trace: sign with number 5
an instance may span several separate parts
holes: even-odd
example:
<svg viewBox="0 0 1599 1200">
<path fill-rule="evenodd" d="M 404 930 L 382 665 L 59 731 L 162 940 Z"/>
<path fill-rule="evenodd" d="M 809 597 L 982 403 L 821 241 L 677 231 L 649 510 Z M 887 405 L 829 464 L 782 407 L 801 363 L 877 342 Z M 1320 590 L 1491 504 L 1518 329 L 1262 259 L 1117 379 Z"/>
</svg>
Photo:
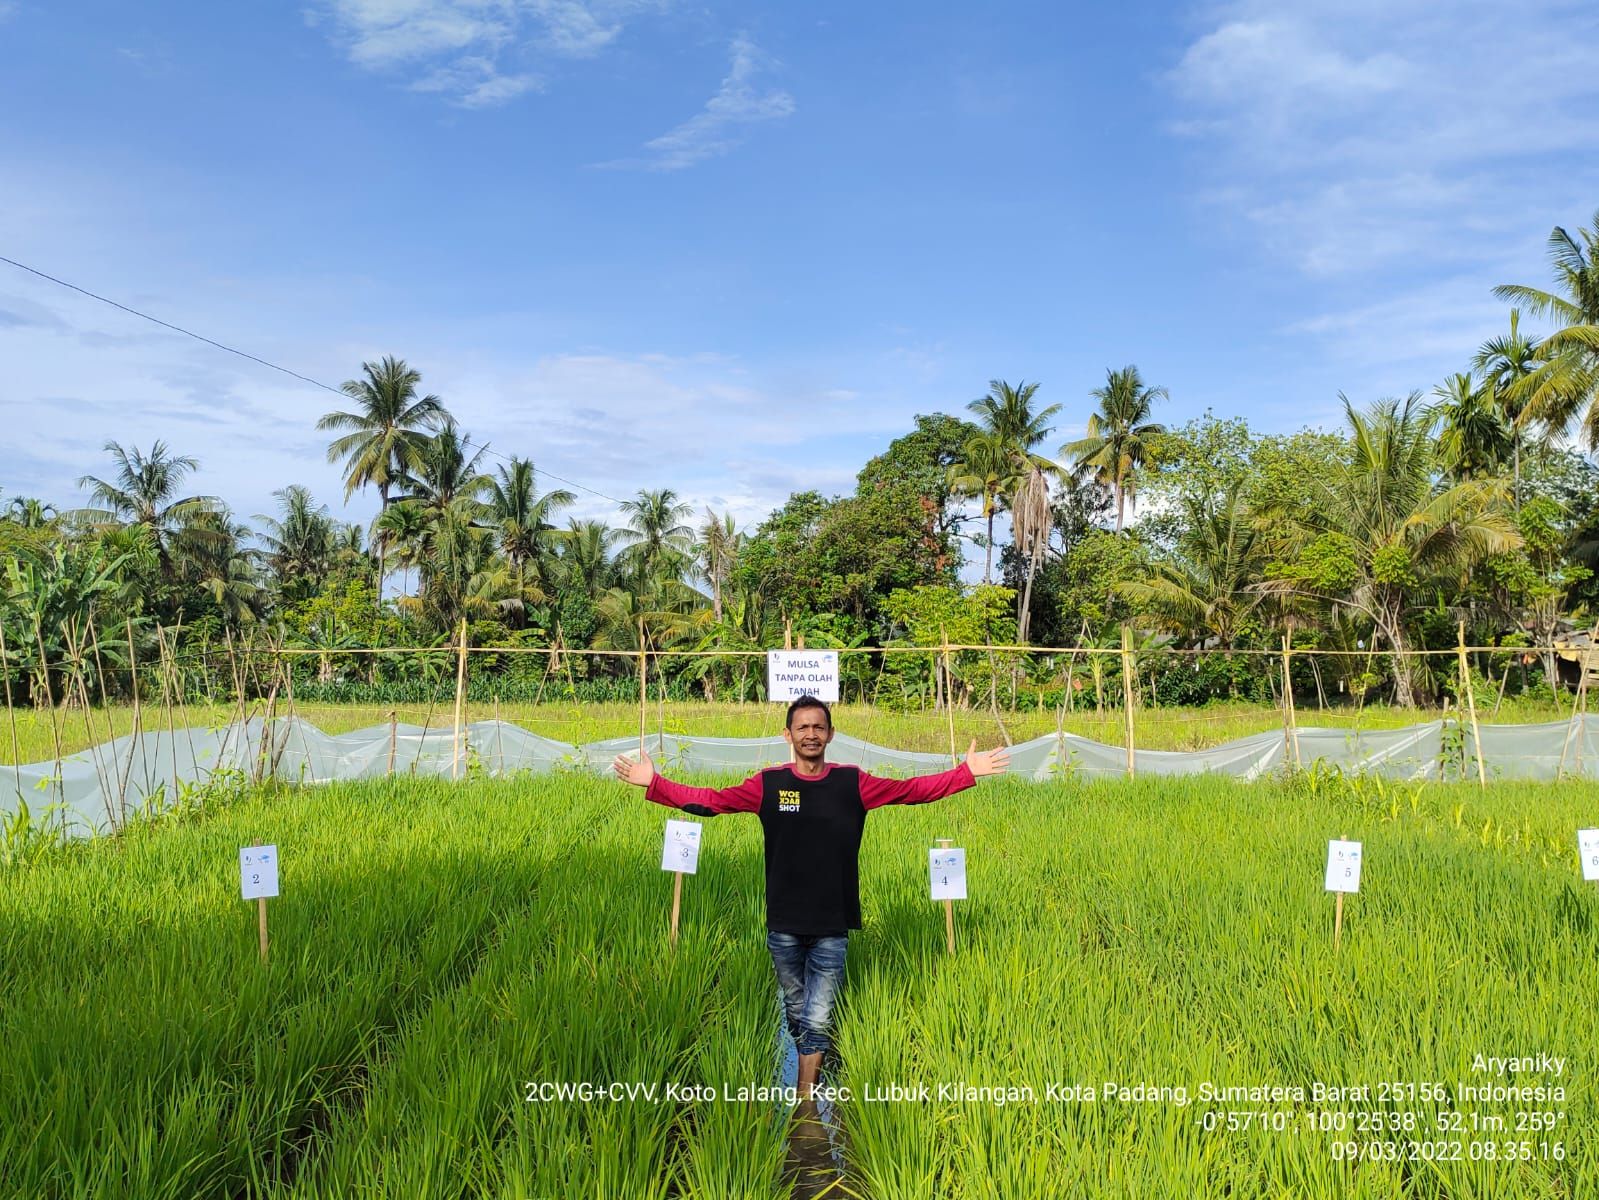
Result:
<svg viewBox="0 0 1599 1200">
<path fill-rule="evenodd" d="M 1325 881 L 1325 891 L 1355 893 L 1359 891 L 1362 856 L 1362 846 L 1360 842 L 1333 840 L 1329 842 Z"/>
</svg>

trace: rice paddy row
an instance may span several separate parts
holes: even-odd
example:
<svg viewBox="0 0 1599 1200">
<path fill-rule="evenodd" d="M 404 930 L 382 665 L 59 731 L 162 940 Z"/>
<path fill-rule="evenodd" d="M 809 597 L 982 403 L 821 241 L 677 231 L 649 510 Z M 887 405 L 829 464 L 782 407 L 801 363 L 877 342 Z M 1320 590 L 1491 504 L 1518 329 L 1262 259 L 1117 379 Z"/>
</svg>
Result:
<svg viewBox="0 0 1599 1200">
<path fill-rule="evenodd" d="M 1582 785 L 1415 786 L 1337 781 L 1286 787 L 1204 778 L 1081 785 L 992 781 L 944 802 L 874 813 L 861 859 L 866 927 L 851 939 L 835 1075 L 850 1189 L 879 1198 L 974 1197 L 1584 1197 L 1599 1185 L 1594 1081 L 1599 1030 L 1590 994 L 1599 936 L 1599 892 L 1579 880 L 1573 830 L 1599 819 L 1594 788 Z M 563 775 L 459 784 L 404 780 L 265 791 L 194 822 L 78 845 L 0 877 L 0 1104 L 17 1118 L 0 1127 L 0 1185 L 10 1194 L 51 1197 L 762 1197 L 783 1195 L 784 1110 L 739 1090 L 779 1082 L 778 1011 L 763 935 L 760 826 L 733 816 L 708 822 L 698 875 L 686 880 L 680 944 L 666 944 L 670 878 L 658 870 L 663 810 L 607 780 Z M 237 847 L 260 839 L 280 846 L 283 896 L 271 902 L 271 963 L 257 962 L 254 909 L 238 898 Z M 1514 1084 L 1561 1089 L 1561 1100 L 1525 1106 L 1465 1100 L 1460 1083 L 1488 1083 L 1474 1057 L 1540 1054 L 1562 1058 L 1561 1068 L 1518 1072 Z M 958 952 L 945 954 L 942 913 L 928 898 L 927 848 L 941 836 L 967 848 L 972 899 L 957 904 Z M 1366 870 L 1335 955 L 1321 869 L 1328 837 L 1363 840 Z M 1334 1103 L 1204 1103 L 1201 1087 L 1357 1088 L 1385 1083 L 1443 1088 Z M 654 1084 L 656 1097 L 561 1099 L 535 1085 Z M 932 1087 L 930 1099 L 867 1100 L 891 1085 Z M 1460 1147 L 1414 1158 L 1380 1148 L 1418 1142 Z M 1560 1116 L 1531 1134 L 1513 1127 L 1521 1111 Z M 1047 1099 L 1045 1090 L 1083 1085 L 1095 1100 Z M 967 1085 L 989 1099 L 940 1098 L 940 1085 Z M 1228 1128 L 1227 1112 L 1276 1115 Z"/>
</svg>

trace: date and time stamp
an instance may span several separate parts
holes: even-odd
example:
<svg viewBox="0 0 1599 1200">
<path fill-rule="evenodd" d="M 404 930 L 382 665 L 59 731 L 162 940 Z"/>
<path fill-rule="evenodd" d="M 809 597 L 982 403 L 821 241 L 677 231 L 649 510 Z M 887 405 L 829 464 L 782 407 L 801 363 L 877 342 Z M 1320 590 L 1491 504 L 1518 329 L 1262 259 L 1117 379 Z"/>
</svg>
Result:
<svg viewBox="0 0 1599 1200">
<path fill-rule="evenodd" d="M 1318 1140 L 1336 1162 L 1451 1162 L 1562 1163 L 1571 1151 L 1568 1095 L 1573 1087 L 1567 1058 L 1540 1053 L 1523 1055 L 1476 1054 L 1455 1080 L 1387 1078 L 1365 1083 L 1223 1084 L 1208 1080 L 1192 1085 L 1118 1081 L 1037 1083 L 906 1080 L 823 1085 L 820 1090 L 830 1103 L 847 1106 L 893 1103 L 947 1105 L 1171 1106 L 1205 1136 L 1292 1137 Z M 639 1102 L 696 1105 L 710 1103 L 795 1103 L 795 1089 L 756 1084 L 712 1086 L 705 1083 L 588 1081 L 574 1083 L 547 1080 L 524 1083 L 526 1104 Z"/>
</svg>

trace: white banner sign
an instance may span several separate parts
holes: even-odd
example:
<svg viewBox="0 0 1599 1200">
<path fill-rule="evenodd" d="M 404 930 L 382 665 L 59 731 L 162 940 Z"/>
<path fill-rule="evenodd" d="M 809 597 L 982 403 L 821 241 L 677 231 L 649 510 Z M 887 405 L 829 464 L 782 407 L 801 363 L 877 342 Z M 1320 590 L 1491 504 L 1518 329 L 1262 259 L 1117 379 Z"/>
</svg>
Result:
<svg viewBox="0 0 1599 1200">
<path fill-rule="evenodd" d="M 768 696 L 771 701 L 786 704 L 803 695 L 811 695 L 830 704 L 839 700 L 839 672 L 837 651 L 829 650 L 768 650 Z"/>
<path fill-rule="evenodd" d="M 967 896 L 965 855 L 963 848 L 941 848 L 930 850 L 931 887 L 932 899 L 965 900 Z"/>
<path fill-rule="evenodd" d="M 1362 856 L 1362 844 L 1358 842 L 1335 840 L 1329 842 L 1325 881 L 1325 891 L 1354 893 L 1359 891 Z"/>
<path fill-rule="evenodd" d="M 666 823 L 661 870 L 691 874 L 697 873 L 697 857 L 699 852 L 702 826 L 698 822 L 670 819 Z"/>
<path fill-rule="evenodd" d="M 278 856 L 275 844 L 240 848 L 241 890 L 244 899 L 273 898 L 279 896 L 278 871 Z"/>
<path fill-rule="evenodd" d="M 1599 829 L 1584 829 L 1578 831 L 1579 854 L 1581 860 L 1583 879 L 1590 881 L 1599 880 Z"/>
</svg>

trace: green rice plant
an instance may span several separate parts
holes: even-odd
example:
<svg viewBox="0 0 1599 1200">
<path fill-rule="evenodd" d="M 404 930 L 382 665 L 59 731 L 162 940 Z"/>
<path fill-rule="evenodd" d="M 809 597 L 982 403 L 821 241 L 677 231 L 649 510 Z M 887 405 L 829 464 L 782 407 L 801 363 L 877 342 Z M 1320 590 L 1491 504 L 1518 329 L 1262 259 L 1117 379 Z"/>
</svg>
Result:
<svg viewBox="0 0 1599 1200">
<path fill-rule="evenodd" d="M 1599 895 L 1580 882 L 1572 830 L 1595 820 L 1591 785 L 1384 785 L 1327 776 L 1251 785 L 1223 779 L 992 781 L 936 804 L 874 812 L 861 854 L 865 926 L 851 941 L 831 1079 L 854 1094 L 838 1107 L 849 1188 L 872 1197 L 1393 1197 L 1570 1200 L 1596 1191 L 1595 1020 L 1590 1000 Z M 136 822 L 125 835 L 43 855 L 0 878 L 0 1105 L 36 1118 L 0 1124 L 5 1192 L 42 1197 L 781 1197 L 786 1110 L 770 1100 L 724 1100 L 742 1086 L 778 1083 L 779 1017 L 763 935 L 761 832 L 753 819 L 707 821 L 699 873 L 684 880 L 681 937 L 666 937 L 672 878 L 658 869 L 664 810 L 604 778 L 558 773 L 505 780 L 401 780 L 248 791 L 173 824 Z M 1340 1159 L 1332 1147 L 1375 1138 L 1313 1125 L 1319 1115 L 1357 1109 L 1381 1121 L 1513 1118 L 1515 1108 L 1461 1099 L 1474 1055 L 1544 1052 L 1567 1059 L 1562 1076 L 1526 1071 L 1516 1082 L 1565 1086 L 1558 1125 L 1529 1139 L 1562 1150 L 1515 1161 Z M 1371 1085 L 1437 1082 L 1439 1094 L 1348 1102 L 1200 1103 L 1199 1087 Z M 257 962 L 254 908 L 237 895 L 237 847 L 261 839 L 281 847 L 283 896 L 270 902 L 271 963 Z M 942 907 L 928 899 L 927 848 L 945 836 L 968 850 L 971 899 L 957 903 L 957 954 L 945 953 Z M 1347 899 L 1341 949 L 1332 950 L 1332 899 L 1321 888 L 1327 838 L 1362 839 L 1367 857 L 1361 892 Z M 528 1101 L 529 1083 L 653 1085 L 652 1098 Z M 867 1091 L 893 1083 L 987 1087 L 989 1099 L 867 1101 Z M 1227 1110 L 1284 1113 L 1285 1128 L 1227 1127 Z M 1087 1088 L 1093 1101 L 1042 1099 L 1050 1084 Z M 715 1098 L 668 1099 L 669 1082 Z"/>
</svg>

